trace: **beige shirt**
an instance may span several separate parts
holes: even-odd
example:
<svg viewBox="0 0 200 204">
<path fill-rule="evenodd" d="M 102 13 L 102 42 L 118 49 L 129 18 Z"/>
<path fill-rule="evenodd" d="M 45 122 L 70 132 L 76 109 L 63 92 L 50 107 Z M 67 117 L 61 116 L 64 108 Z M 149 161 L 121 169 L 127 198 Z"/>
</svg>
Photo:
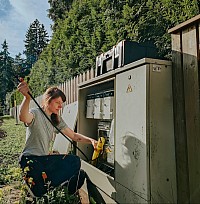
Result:
<svg viewBox="0 0 200 204">
<path fill-rule="evenodd" d="M 51 143 L 53 137 L 53 133 L 58 133 L 58 132 L 48 120 L 39 108 L 34 108 L 29 112 L 33 113 L 34 117 L 32 121 L 29 125 L 26 130 L 26 140 L 25 147 L 22 153 L 22 155 L 28 156 L 29 155 L 35 155 L 40 156 L 49 154 L 50 143 Z M 67 127 L 69 127 L 59 115 L 60 122 L 57 126 L 58 129 L 61 130 Z"/>
</svg>

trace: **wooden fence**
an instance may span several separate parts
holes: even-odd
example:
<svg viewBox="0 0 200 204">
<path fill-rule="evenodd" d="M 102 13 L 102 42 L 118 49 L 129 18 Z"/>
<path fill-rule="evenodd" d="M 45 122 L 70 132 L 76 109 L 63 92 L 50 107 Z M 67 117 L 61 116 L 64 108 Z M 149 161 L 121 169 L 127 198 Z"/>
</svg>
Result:
<svg viewBox="0 0 200 204">
<path fill-rule="evenodd" d="M 177 191 L 178 203 L 184 204 L 185 203 L 200 203 L 200 45 L 200 14 L 191 19 L 169 30 L 172 38 L 172 55 L 173 77 L 174 112 L 174 126 L 176 150 L 177 183 Z"/>
<path fill-rule="evenodd" d="M 58 88 L 62 90 L 65 93 L 66 97 L 66 101 L 63 106 L 63 109 L 65 105 L 72 103 L 78 100 L 78 84 L 82 82 L 87 81 L 95 77 L 95 70 L 93 69 L 91 69 L 81 74 L 76 76 L 77 77 L 72 78 L 69 80 L 59 85 L 58 84 Z M 14 107 L 10 109 L 10 115 L 15 118 L 18 119 L 19 108 L 19 104 L 17 107 Z M 37 98 L 36 96 L 36 101 L 40 104 L 41 104 L 42 98 L 42 96 L 38 96 Z M 30 108 L 36 107 L 36 105 L 33 100 L 32 100 L 30 104 Z M 61 114 L 63 110 L 62 108 L 61 112 Z"/>
</svg>

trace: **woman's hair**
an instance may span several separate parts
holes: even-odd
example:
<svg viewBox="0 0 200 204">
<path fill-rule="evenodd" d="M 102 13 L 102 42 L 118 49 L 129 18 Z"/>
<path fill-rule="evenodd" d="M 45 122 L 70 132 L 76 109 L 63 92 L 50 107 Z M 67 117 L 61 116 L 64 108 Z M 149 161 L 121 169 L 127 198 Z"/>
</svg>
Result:
<svg viewBox="0 0 200 204">
<path fill-rule="evenodd" d="M 59 89 L 56 87 L 51 87 L 47 89 L 43 96 L 42 105 L 44 107 L 48 105 L 53 99 L 61 97 L 62 101 L 64 102 L 66 101 L 66 97 L 64 93 Z M 53 123 L 53 124 L 58 125 L 59 123 L 58 115 L 53 113 L 51 115 L 51 119 Z"/>
</svg>

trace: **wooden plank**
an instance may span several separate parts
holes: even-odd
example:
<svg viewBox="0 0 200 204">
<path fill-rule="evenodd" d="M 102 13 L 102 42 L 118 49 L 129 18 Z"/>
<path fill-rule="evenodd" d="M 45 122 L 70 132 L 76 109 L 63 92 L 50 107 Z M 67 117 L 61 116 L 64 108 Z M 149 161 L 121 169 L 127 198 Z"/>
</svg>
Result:
<svg viewBox="0 0 200 204">
<path fill-rule="evenodd" d="M 86 72 L 86 81 L 90 79 L 90 71 L 88 69 Z"/>
<path fill-rule="evenodd" d="M 198 62 L 198 72 L 199 80 L 198 78 L 199 82 L 199 98 L 200 96 L 200 23 L 196 26 L 198 27 L 197 32 L 197 54 L 198 58 L 197 56 L 198 60 L 197 58 Z M 200 116 L 200 113 L 199 114 Z"/>
<path fill-rule="evenodd" d="M 91 79 L 95 77 L 95 72 L 93 68 L 91 68 L 90 73 L 90 77 Z"/>
<path fill-rule="evenodd" d="M 66 88 L 66 82 L 64 82 L 63 85 L 63 91 L 66 97 L 66 101 L 67 99 Z M 67 105 L 67 102 L 66 102 L 63 104 L 63 108 L 64 110 L 64 106 Z"/>
<path fill-rule="evenodd" d="M 81 73 L 78 78 L 78 83 L 81 83 L 83 81 L 83 77 Z"/>
<path fill-rule="evenodd" d="M 75 101 L 79 100 L 78 99 L 78 76 L 76 76 L 75 81 L 75 88 L 76 86 L 75 91 L 76 89 Z"/>
<path fill-rule="evenodd" d="M 76 77 L 74 77 L 73 80 L 73 85 L 74 89 L 73 96 L 73 102 L 77 101 L 76 100 Z"/>
<path fill-rule="evenodd" d="M 66 105 L 69 104 L 69 97 L 68 86 L 68 82 L 66 80 L 65 85 L 66 89 L 65 87 L 66 100 Z"/>
<path fill-rule="evenodd" d="M 173 67 L 172 71 L 173 91 L 173 95 L 176 97 L 173 97 L 174 103 L 174 132 L 175 136 L 176 156 L 176 160 L 177 182 L 177 199 L 178 203 L 186 203 L 188 202 L 190 197 L 189 192 L 189 184 L 188 169 L 187 146 L 187 140 L 185 122 L 184 94 L 183 89 L 184 83 L 183 79 L 182 60 L 182 44 L 182 37 L 181 39 L 182 34 L 181 32 L 176 34 L 172 34 L 172 61 Z"/>
<path fill-rule="evenodd" d="M 186 128 L 187 134 L 188 158 L 189 176 L 190 198 L 190 203 L 199 203 L 200 199 L 200 190 L 199 186 L 200 176 L 200 137 L 199 126 L 200 122 L 199 117 L 199 92 L 198 71 L 197 48 L 196 26 L 191 26 L 184 30 L 182 36 L 183 66 L 184 83 L 185 101 Z"/>
<path fill-rule="evenodd" d="M 71 80 L 68 81 L 68 85 L 69 99 L 69 105 L 71 102 Z"/>
<path fill-rule="evenodd" d="M 73 79 L 71 77 L 70 82 L 71 90 L 70 99 L 71 97 L 70 102 L 71 104 L 73 101 Z"/>
<path fill-rule="evenodd" d="M 68 88 L 68 92 L 67 90 L 68 94 L 68 104 L 70 104 L 70 80 L 68 80 L 67 82 Z"/>
<path fill-rule="evenodd" d="M 70 103 L 74 102 L 73 101 L 73 97 L 74 95 L 73 91 L 74 93 L 73 81 L 72 77 L 70 81 L 71 89 L 71 98 Z"/>
<path fill-rule="evenodd" d="M 86 81 L 86 75 L 85 71 L 82 75 L 83 82 L 84 81 Z"/>
<path fill-rule="evenodd" d="M 168 30 L 168 33 L 177 33 L 181 31 L 179 30 L 183 30 L 185 27 L 189 27 L 192 23 L 194 26 L 195 23 L 200 21 L 200 14 L 196 16 L 178 25 Z"/>
<path fill-rule="evenodd" d="M 66 96 L 66 82 L 64 82 L 64 90 L 63 90 Z"/>
<path fill-rule="evenodd" d="M 59 84 L 57 87 L 59 88 L 57 89 L 61 89 L 59 90 L 63 91 L 63 84 Z M 62 115 L 63 109 L 62 107 L 61 110 L 59 112 L 60 115 Z"/>
</svg>

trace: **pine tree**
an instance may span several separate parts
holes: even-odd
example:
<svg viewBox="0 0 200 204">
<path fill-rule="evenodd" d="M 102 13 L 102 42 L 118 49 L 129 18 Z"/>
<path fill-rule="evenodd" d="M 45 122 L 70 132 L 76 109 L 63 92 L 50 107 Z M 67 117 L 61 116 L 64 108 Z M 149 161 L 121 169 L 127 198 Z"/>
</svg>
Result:
<svg viewBox="0 0 200 204">
<path fill-rule="evenodd" d="M 15 74 L 16 77 L 23 77 L 23 78 L 29 74 L 30 73 L 30 69 L 27 69 L 26 60 L 22 58 L 22 54 L 20 53 L 17 54 L 19 55 L 16 55 L 14 60 L 13 67 Z"/>
<path fill-rule="evenodd" d="M 37 18 L 30 26 L 25 36 L 26 37 L 25 44 L 25 49 L 24 54 L 26 55 L 27 63 L 26 61 L 27 66 L 26 69 L 31 69 L 33 64 L 37 61 L 40 55 L 44 49 L 47 45 L 49 41 L 49 37 L 47 32 L 44 27 L 44 25 L 39 22 Z"/>
<path fill-rule="evenodd" d="M 52 20 L 53 20 L 54 23 L 53 30 L 55 30 L 57 23 L 57 22 L 59 19 L 64 20 L 66 17 L 66 12 L 68 12 L 71 8 L 71 6 L 74 0 L 48 0 L 48 2 L 50 5 L 50 9 L 47 11 L 49 12 L 48 17 Z"/>
<path fill-rule="evenodd" d="M 0 93 L 0 106 L 4 108 L 6 108 L 5 105 L 6 100 L 6 96 L 7 92 L 8 92 L 12 91 L 14 87 L 14 83 L 13 79 L 14 75 L 13 68 L 12 69 L 13 58 L 9 56 L 10 54 L 8 50 L 8 45 L 6 41 L 7 40 L 5 40 L 2 45 L 2 50 L 0 53 L 0 88 L 1 86 Z"/>
</svg>

